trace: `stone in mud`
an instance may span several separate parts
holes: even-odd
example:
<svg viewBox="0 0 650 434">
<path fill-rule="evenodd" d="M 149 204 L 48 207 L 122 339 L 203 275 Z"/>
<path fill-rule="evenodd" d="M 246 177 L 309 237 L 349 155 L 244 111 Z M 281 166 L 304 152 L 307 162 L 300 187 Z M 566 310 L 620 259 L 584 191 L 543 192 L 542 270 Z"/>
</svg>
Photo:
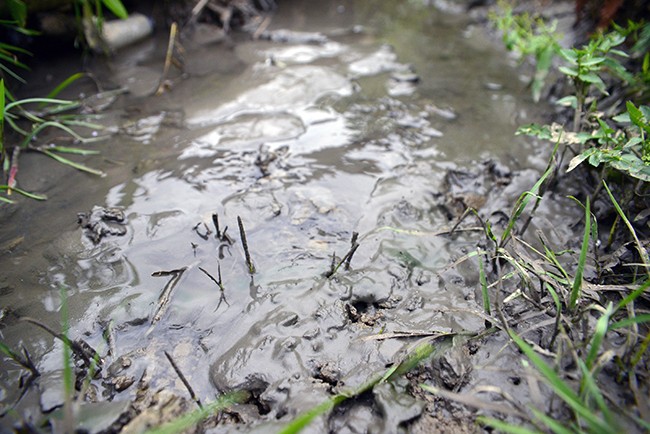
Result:
<svg viewBox="0 0 650 434">
<path fill-rule="evenodd" d="M 127 230 L 125 226 L 125 216 L 124 212 L 121 208 L 113 207 L 108 207 L 94 206 L 90 213 L 77 213 L 78 223 L 85 230 L 84 233 L 94 244 L 98 244 L 105 236 L 111 235 L 122 236 L 126 234 Z"/>
<path fill-rule="evenodd" d="M 384 417 L 384 432 L 398 432 L 401 425 L 421 415 L 424 407 L 424 402 L 418 401 L 412 396 L 399 389 L 393 382 L 383 382 L 373 388 L 373 394 L 377 405 Z"/>
<path fill-rule="evenodd" d="M 458 390 L 469 381 L 469 376 L 472 370 L 472 363 L 467 345 L 455 345 L 444 352 L 442 356 L 434 360 L 432 367 L 434 377 L 446 388 L 450 390 Z"/>
</svg>

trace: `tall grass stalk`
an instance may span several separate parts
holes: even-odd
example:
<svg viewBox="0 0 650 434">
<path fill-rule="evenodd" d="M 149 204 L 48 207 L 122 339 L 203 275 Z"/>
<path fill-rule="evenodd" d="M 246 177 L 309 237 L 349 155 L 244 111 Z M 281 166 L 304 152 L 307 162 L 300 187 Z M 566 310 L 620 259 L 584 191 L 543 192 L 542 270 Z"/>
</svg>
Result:
<svg viewBox="0 0 650 434">
<path fill-rule="evenodd" d="M 546 180 L 556 169 L 554 163 L 559 146 L 561 140 L 558 140 L 555 145 L 550 158 L 546 170 L 531 189 L 521 194 L 515 203 L 514 210 L 511 215 L 506 228 L 502 234 L 497 248 L 504 248 L 512 234 L 514 227 L 526 208 L 532 197 L 535 197 L 535 204 L 533 208 L 533 212 L 537 207 L 541 199 L 540 193 L 542 185 Z M 521 230 L 524 232 L 528 224 L 528 221 Z"/>
<path fill-rule="evenodd" d="M 650 260 L 646 251 L 642 245 L 632 225 L 627 217 L 614 197 L 609 187 L 605 181 L 602 182 L 604 186 L 612 203 L 621 219 L 623 220 L 627 227 L 635 242 L 635 245 L 640 256 L 642 262 L 645 269 L 646 274 L 650 279 Z"/>
<path fill-rule="evenodd" d="M 582 281 L 588 248 L 589 246 L 589 241 L 591 234 L 591 220 L 590 201 L 587 197 L 585 208 L 585 227 L 582 245 L 577 267 L 572 286 L 569 304 L 569 309 L 574 310 L 577 304 L 577 302 L 580 296 L 582 285 Z"/>
<path fill-rule="evenodd" d="M 60 310 L 62 335 L 63 339 L 63 371 L 64 393 L 64 432 L 70 433 L 74 432 L 73 398 L 74 388 L 74 377 L 71 364 L 72 358 L 72 354 L 71 345 L 68 333 L 69 331 L 69 321 L 68 302 L 66 288 L 61 285 L 60 290 L 61 309 Z"/>
</svg>

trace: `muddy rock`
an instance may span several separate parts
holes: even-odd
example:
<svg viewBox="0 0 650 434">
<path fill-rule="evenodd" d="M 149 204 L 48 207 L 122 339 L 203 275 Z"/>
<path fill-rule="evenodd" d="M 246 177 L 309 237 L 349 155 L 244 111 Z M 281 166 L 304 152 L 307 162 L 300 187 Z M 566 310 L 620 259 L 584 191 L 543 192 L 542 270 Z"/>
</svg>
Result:
<svg viewBox="0 0 650 434">
<path fill-rule="evenodd" d="M 99 206 L 94 206 L 90 213 L 78 213 L 78 224 L 84 229 L 84 233 L 94 244 L 98 244 L 103 238 L 110 235 L 121 236 L 126 234 L 127 230 L 125 226 L 124 227 L 126 218 L 123 210 L 115 207 L 107 208 Z"/>
</svg>

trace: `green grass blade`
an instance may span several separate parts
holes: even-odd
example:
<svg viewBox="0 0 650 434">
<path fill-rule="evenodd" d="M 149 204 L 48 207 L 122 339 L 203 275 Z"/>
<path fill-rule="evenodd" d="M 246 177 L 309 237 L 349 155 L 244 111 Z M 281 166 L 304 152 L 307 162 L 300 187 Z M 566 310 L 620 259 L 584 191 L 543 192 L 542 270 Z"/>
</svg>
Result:
<svg viewBox="0 0 650 434">
<path fill-rule="evenodd" d="M 484 268 L 483 258 L 479 250 L 479 278 L 481 287 L 483 307 L 486 314 L 491 315 L 490 301 L 489 297 L 487 281 L 486 274 Z"/>
<path fill-rule="evenodd" d="M 567 383 L 563 381 L 553 369 L 535 352 L 531 346 L 513 332 L 509 331 L 510 336 L 543 376 L 548 380 L 550 386 L 553 390 L 577 415 L 585 420 L 590 426 L 598 428 L 595 432 L 607 433 L 607 425 L 594 414 L 592 410 L 585 405 L 580 398 L 571 388 Z"/>
<path fill-rule="evenodd" d="M 72 432 L 74 427 L 73 412 L 72 404 L 74 391 L 74 377 L 72 369 L 72 353 L 70 339 L 68 334 L 69 330 L 69 321 L 68 304 L 66 288 L 62 286 L 60 288 L 60 295 L 61 305 L 60 309 L 61 321 L 61 334 L 63 338 L 63 371 L 64 393 L 64 432 Z"/>
<path fill-rule="evenodd" d="M 5 103 L 6 103 L 5 99 L 5 95 L 4 80 L 0 78 L 0 163 L 4 162 L 4 123 Z"/>
<path fill-rule="evenodd" d="M 48 156 L 63 164 L 67 165 L 76 169 L 82 171 L 95 175 L 104 177 L 105 173 L 99 170 L 91 168 L 82 164 L 74 162 L 54 153 L 49 151 L 45 149 L 40 149 L 39 151 Z"/>
<path fill-rule="evenodd" d="M 128 18 L 128 13 L 126 9 L 120 0 L 102 0 L 103 4 L 115 15 L 120 19 L 124 19 Z"/>
<path fill-rule="evenodd" d="M 452 333 L 440 333 L 427 338 L 426 341 L 416 346 L 401 362 L 397 363 L 385 371 L 383 375 L 375 376 L 357 388 L 350 392 L 340 393 L 324 402 L 313 407 L 295 418 L 280 431 L 280 434 L 297 434 L 317 417 L 326 413 L 341 403 L 350 398 L 358 396 L 371 389 L 380 382 L 389 381 L 404 374 L 431 356 L 436 349 L 431 341 L 442 338 L 447 339 L 446 343 L 449 344 L 451 339 L 458 334 Z"/>
<path fill-rule="evenodd" d="M 40 194 L 32 193 L 31 193 L 16 187 L 10 187 L 7 185 L 0 185 L 0 191 L 7 191 L 11 190 L 12 192 L 16 192 L 22 195 L 32 199 L 39 200 L 46 200 L 48 196 Z M 13 200 L 9 202 L 13 203 Z"/>
<path fill-rule="evenodd" d="M 24 148 L 30 143 L 33 138 L 46 128 L 51 127 L 59 129 L 65 132 L 77 140 L 83 142 L 87 140 L 78 134 L 73 130 L 69 127 L 58 122 L 52 121 L 48 121 L 46 122 L 40 123 L 27 135 L 23 141 L 20 146 Z"/>
<path fill-rule="evenodd" d="M 280 434 L 296 434 L 298 433 L 312 422 L 315 418 L 328 412 L 337 405 L 347 399 L 341 395 L 336 395 L 335 397 L 316 406 L 306 412 L 302 413 L 280 431 Z"/>
<path fill-rule="evenodd" d="M 609 330 L 614 330 L 627 327 L 634 324 L 641 324 L 645 323 L 650 322 L 650 314 L 641 314 L 634 317 L 626 318 L 617 322 L 613 323 L 609 326 Z"/>
<path fill-rule="evenodd" d="M 86 76 L 86 73 L 75 73 L 63 81 L 52 90 L 46 97 L 46 99 L 54 99 L 62 91 L 75 81 Z"/>
<path fill-rule="evenodd" d="M 583 275 L 587 254 L 591 232 L 591 222 L 590 201 L 587 197 L 585 208 L 585 227 L 580 255 L 572 287 L 569 304 L 569 309 L 574 310 L 581 292 Z"/>
<path fill-rule="evenodd" d="M 586 367 L 590 370 L 592 369 L 596 360 L 606 333 L 607 333 L 608 329 L 609 320 L 614 311 L 612 303 L 610 301 L 604 314 L 598 319 L 591 342 L 589 351 L 585 360 Z"/>
<path fill-rule="evenodd" d="M 90 150 L 79 148 L 69 147 L 55 146 L 46 148 L 51 151 L 73 154 L 80 155 L 95 155 L 100 154 L 100 151 L 94 150 Z"/>
<path fill-rule="evenodd" d="M 556 434 L 576 434 L 572 429 L 566 427 L 561 423 L 550 417 L 544 413 L 538 410 L 533 408 L 531 410 L 536 417 Z"/>
<path fill-rule="evenodd" d="M 4 71 L 5 73 L 13 78 L 19 82 L 25 84 L 26 82 L 24 79 L 0 62 L 0 72 Z"/>
<path fill-rule="evenodd" d="M 245 392 L 239 391 L 224 395 L 204 407 L 191 412 L 161 426 L 149 430 L 144 433 L 149 434 L 174 434 L 184 432 L 188 429 L 194 427 L 209 416 L 239 403 L 244 402 L 248 394 Z"/>
<path fill-rule="evenodd" d="M 476 419 L 480 424 L 488 426 L 493 428 L 500 432 L 514 434 L 541 434 L 541 432 L 536 430 L 532 430 L 522 426 L 518 425 L 510 424 L 506 422 L 493 418 L 483 417 L 485 416 L 480 416 Z"/>
<path fill-rule="evenodd" d="M 649 281 L 644 282 L 641 286 L 625 297 L 616 307 L 615 312 L 617 312 L 630 303 L 634 301 L 647 290 L 650 286 L 650 279 Z"/>
<path fill-rule="evenodd" d="M 650 261 L 647 253 L 640 242 L 632 225 L 627 217 L 614 197 L 606 182 L 604 180 L 603 183 L 606 190 L 617 212 L 626 225 L 628 229 L 633 237 L 635 241 L 636 245 L 638 251 L 645 268 L 646 273 L 650 276 Z"/>
<path fill-rule="evenodd" d="M 542 184 L 553 171 L 555 167 L 550 166 L 529 191 L 523 193 L 518 199 L 515 205 L 515 210 L 511 216 L 505 231 L 503 233 L 500 240 L 500 246 L 503 247 L 506 241 L 510 236 L 515 225 L 521 215 L 527 206 L 531 198 L 534 197 L 538 199 L 542 199 L 537 194 Z"/>
<path fill-rule="evenodd" d="M 35 103 L 39 104 L 41 103 L 53 105 L 58 105 L 65 106 L 75 104 L 74 102 L 66 100 L 55 99 L 49 98 L 28 98 L 24 99 L 18 100 L 12 102 L 6 106 L 6 110 L 10 110 L 17 106 L 20 106 L 28 104 Z"/>
<path fill-rule="evenodd" d="M 505 231 L 502 234 L 499 246 L 504 247 L 511 234 L 517 221 L 525 209 L 532 195 L 537 198 L 537 202 L 542 199 L 537 194 L 541 188 L 541 187 L 550 174 L 554 171 L 554 166 L 553 162 L 560 144 L 560 138 L 556 142 L 546 169 L 541 177 L 529 191 L 522 193 L 515 204 L 515 210 L 511 216 Z"/>
<path fill-rule="evenodd" d="M 582 384 L 584 385 L 584 389 L 588 396 L 592 397 L 596 403 L 607 423 L 611 432 L 618 432 L 618 427 L 615 426 L 613 417 L 609 409 L 601 392 L 598 387 L 591 371 L 582 360 L 578 360 L 578 364 L 582 372 Z"/>
</svg>

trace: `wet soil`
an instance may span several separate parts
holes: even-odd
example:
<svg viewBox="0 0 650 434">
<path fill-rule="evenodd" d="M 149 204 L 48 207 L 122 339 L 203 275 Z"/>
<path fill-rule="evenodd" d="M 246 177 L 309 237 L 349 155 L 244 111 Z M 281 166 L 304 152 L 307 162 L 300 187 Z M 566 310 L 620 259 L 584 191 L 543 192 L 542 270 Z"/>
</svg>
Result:
<svg viewBox="0 0 650 434">
<path fill-rule="evenodd" d="M 125 90 L 88 103 L 109 136 L 94 146 L 103 156 L 84 161 L 106 173 L 101 178 L 78 172 L 32 153 L 21 159 L 20 186 L 50 196 L 45 204 L 21 200 L 17 206 L 0 208 L 3 224 L 0 234 L 1 341 L 17 351 L 24 346 L 41 375 L 23 388 L 24 369 L 8 359 L 0 361 L 2 425 L 38 424 L 63 404 L 63 344 L 22 317 L 32 317 L 56 330 L 61 330 L 61 287 L 67 300 L 69 336 L 95 348 L 104 362 L 79 406 L 81 413 L 105 415 L 101 422 L 77 416 L 78 427 L 92 431 L 133 430 L 182 413 L 195 405 L 165 353 L 169 354 L 203 403 L 219 394 L 244 389 L 250 399 L 212 422 L 215 432 L 271 432 L 346 387 L 356 387 L 394 363 L 417 338 L 366 339 L 379 333 L 484 330 L 477 262 L 470 260 L 448 267 L 475 248 L 483 233 L 468 223 L 450 235 L 464 209 L 471 206 L 498 228 L 518 196 L 535 182 L 550 151 L 514 134 L 517 126 L 539 118 L 519 70 L 485 29 L 444 3 L 436 7 L 401 2 L 315 1 L 282 2 L 262 39 L 252 40 L 249 33 L 202 41 L 186 36 L 185 73 L 173 75 L 167 92 L 156 97 L 167 41 L 164 33 L 88 66 L 105 88 Z M 477 432 L 476 410 L 416 391 L 418 382 L 428 382 L 452 391 L 469 391 L 493 384 L 523 404 L 535 398 L 520 377 L 521 358 L 503 336 L 453 345 L 444 355 L 400 381 L 384 384 L 314 421 L 308 432 Z M 581 209 L 561 198 L 541 206 L 532 225 L 559 246 L 575 236 L 571 224 L 580 219 Z M 35 92 L 57 80 L 36 73 L 32 79 Z M 62 77 L 76 65 L 64 61 L 51 74 Z M 238 217 L 244 226 L 249 252 L 244 251 Z M 62 139 L 53 134 L 42 139 L 57 143 Z"/>
</svg>

